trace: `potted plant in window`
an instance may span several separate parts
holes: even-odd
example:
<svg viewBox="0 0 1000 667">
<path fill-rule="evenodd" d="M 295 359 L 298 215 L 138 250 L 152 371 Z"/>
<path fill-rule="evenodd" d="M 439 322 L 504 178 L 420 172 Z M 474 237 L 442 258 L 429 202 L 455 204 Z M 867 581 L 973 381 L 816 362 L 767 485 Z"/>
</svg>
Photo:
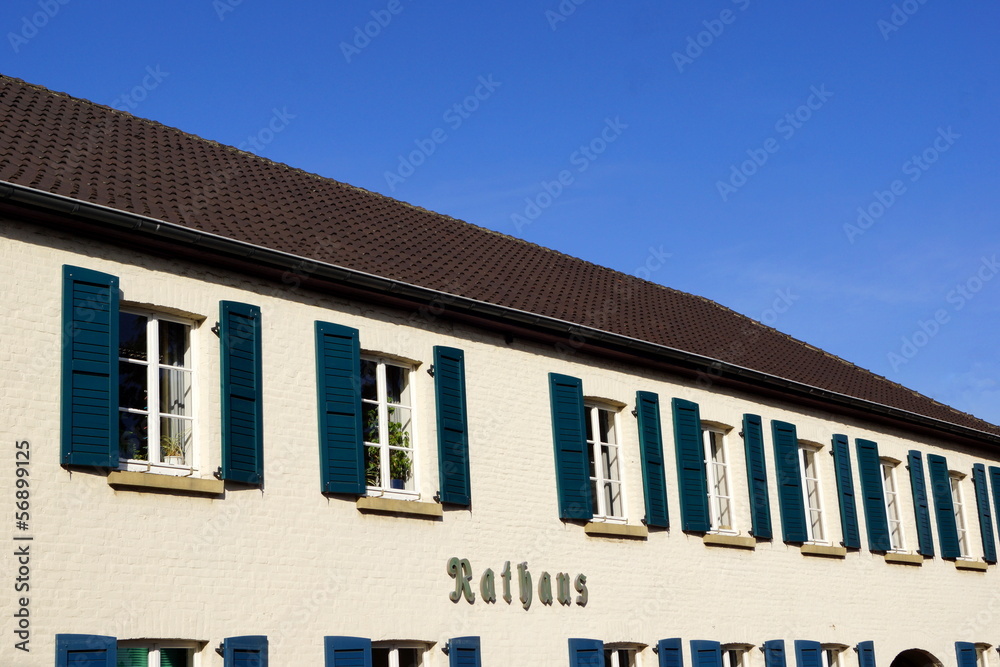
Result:
<svg viewBox="0 0 1000 667">
<path fill-rule="evenodd" d="M 182 434 L 177 434 L 172 436 L 165 435 L 161 435 L 161 449 L 165 465 L 182 466 L 185 464 L 185 454 L 184 439 Z"/>
</svg>

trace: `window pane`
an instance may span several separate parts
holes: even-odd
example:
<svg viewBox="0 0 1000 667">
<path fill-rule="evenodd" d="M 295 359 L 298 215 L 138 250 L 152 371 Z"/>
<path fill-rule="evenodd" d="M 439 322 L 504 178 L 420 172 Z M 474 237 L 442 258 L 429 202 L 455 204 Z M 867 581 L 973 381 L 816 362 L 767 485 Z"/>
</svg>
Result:
<svg viewBox="0 0 1000 667">
<path fill-rule="evenodd" d="M 187 371 L 160 369 L 159 402 L 159 409 L 161 414 L 168 414 L 184 416 L 191 416 L 191 373 Z"/>
<path fill-rule="evenodd" d="M 403 648 L 398 649 L 399 667 L 418 667 L 419 663 L 419 650 L 412 648 Z"/>
<path fill-rule="evenodd" d="M 380 443 L 379 420 L 378 404 L 363 403 L 362 407 L 363 411 L 364 435 L 364 440 L 369 443 Z"/>
<path fill-rule="evenodd" d="M 615 443 L 614 432 L 614 423 L 612 415 L 609 411 L 603 410 L 598 410 L 599 420 L 599 425 L 601 441 L 607 443 Z"/>
<path fill-rule="evenodd" d="M 607 511 L 610 516 L 621 517 L 623 513 L 621 491 L 621 485 L 613 482 L 606 482 L 605 487 Z"/>
<path fill-rule="evenodd" d="M 175 648 L 160 649 L 160 667 L 188 667 L 188 649 Z"/>
<path fill-rule="evenodd" d="M 619 466 L 618 447 L 602 446 L 602 473 L 605 478 L 610 480 L 619 481 Z"/>
<path fill-rule="evenodd" d="M 119 406 L 124 408 L 142 410 L 148 410 L 147 397 L 148 367 L 139 363 L 119 362 Z"/>
<path fill-rule="evenodd" d="M 407 382 L 408 370 L 398 366 L 388 365 L 385 366 L 386 374 L 386 388 L 387 400 L 391 403 L 409 405 L 409 395 Z"/>
<path fill-rule="evenodd" d="M 719 498 L 719 518 L 720 528 L 731 528 L 733 524 L 730 512 L 730 501 L 726 498 Z"/>
<path fill-rule="evenodd" d="M 160 461 L 172 465 L 191 465 L 186 454 L 190 450 L 191 432 L 189 420 L 161 418 L 160 451 Z"/>
<path fill-rule="evenodd" d="M 369 486 L 378 487 L 382 487 L 381 468 L 381 448 L 377 446 L 367 446 L 365 450 L 366 476 L 366 484 Z"/>
<path fill-rule="evenodd" d="M 159 363 L 179 367 L 190 368 L 190 352 L 189 327 L 183 324 L 159 320 Z"/>
<path fill-rule="evenodd" d="M 372 648 L 372 667 L 389 667 L 389 659 L 390 649 L 378 648 Z"/>
<path fill-rule="evenodd" d="M 124 647 L 118 647 L 116 667 L 148 667 L 148 648 Z"/>
<path fill-rule="evenodd" d="M 362 398 L 367 400 L 376 401 L 377 397 L 376 372 L 377 363 L 369 360 L 361 360 L 361 376 Z"/>
<path fill-rule="evenodd" d="M 604 649 L 604 667 L 614 667 L 614 655 L 615 651 L 611 649 Z"/>
<path fill-rule="evenodd" d="M 390 407 L 388 410 L 389 419 L 388 430 L 388 444 L 393 447 L 407 448 L 411 447 L 410 437 L 411 429 L 411 410 L 407 408 L 397 407 Z"/>
<path fill-rule="evenodd" d="M 121 312 L 119 319 L 119 356 L 122 358 L 147 361 L 147 339 L 146 335 L 148 318 L 130 313 Z"/>
<path fill-rule="evenodd" d="M 144 461 L 148 460 L 147 440 L 148 436 L 148 424 L 146 415 L 124 412 L 119 412 L 119 454 L 120 458 Z"/>
<path fill-rule="evenodd" d="M 585 415 L 586 437 L 587 440 L 593 442 L 594 438 L 593 431 L 593 425 L 592 420 L 594 411 L 597 409 L 589 407 L 585 409 Z"/>
</svg>

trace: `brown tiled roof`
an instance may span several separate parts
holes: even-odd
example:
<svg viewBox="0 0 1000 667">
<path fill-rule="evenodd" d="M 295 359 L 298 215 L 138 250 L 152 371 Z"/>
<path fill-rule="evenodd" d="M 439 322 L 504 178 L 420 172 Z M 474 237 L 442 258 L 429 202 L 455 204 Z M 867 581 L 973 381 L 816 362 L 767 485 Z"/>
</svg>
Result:
<svg viewBox="0 0 1000 667">
<path fill-rule="evenodd" d="M 543 315 L 724 361 L 771 375 L 993 434 L 1000 434 L 1000 428 L 944 405 L 750 319 L 709 300 L 651 283 L 514 238 L 345 184 L 296 169 L 150 121 L 0 75 L 0 180 L 131 212 L 312 259 L 490 303 Z"/>
</svg>

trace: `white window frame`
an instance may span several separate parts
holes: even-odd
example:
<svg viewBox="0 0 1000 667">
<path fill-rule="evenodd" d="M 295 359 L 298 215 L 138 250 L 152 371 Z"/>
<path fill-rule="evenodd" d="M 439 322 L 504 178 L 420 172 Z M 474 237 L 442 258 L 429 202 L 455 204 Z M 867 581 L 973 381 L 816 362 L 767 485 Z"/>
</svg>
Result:
<svg viewBox="0 0 1000 667">
<path fill-rule="evenodd" d="M 414 383 L 416 376 L 414 365 L 398 359 L 372 354 L 361 354 L 361 360 L 376 363 L 376 385 L 379 420 L 379 443 L 364 442 L 366 458 L 369 447 L 379 446 L 381 456 L 380 467 L 382 485 L 376 486 L 367 485 L 366 474 L 367 495 L 379 497 L 410 499 L 420 498 L 417 459 L 417 445 L 416 441 L 417 425 L 416 393 Z M 411 477 L 413 482 L 413 489 L 395 489 L 384 483 L 390 480 L 391 471 L 389 439 L 388 435 L 389 409 L 387 390 L 386 366 L 393 366 L 405 370 L 407 375 L 407 385 L 410 401 L 410 405 L 392 404 L 410 410 L 409 448 Z M 370 399 L 362 399 L 363 413 L 364 406 L 374 404 Z"/>
<path fill-rule="evenodd" d="M 723 534 L 737 534 L 735 523 L 735 511 L 732 487 L 732 477 L 730 473 L 728 445 L 726 431 L 718 427 L 702 425 L 702 433 L 703 455 L 705 463 L 708 501 L 710 512 L 711 528 L 709 532 Z M 721 525 L 721 505 L 723 501 L 728 504 L 728 510 L 730 525 L 726 526 Z M 721 453 L 722 460 L 718 461 L 712 454 L 712 440 L 714 436 L 718 436 L 718 446 L 717 451 Z M 719 482 L 718 474 L 720 470 L 725 489 L 725 494 L 716 493 Z"/>
<path fill-rule="evenodd" d="M 823 667 L 841 667 L 843 663 L 842 657 L 848 646 L 844 644 L 834 643 L 821 644 L 822 653 L 821 658 Z"/>
<path fill-rule="evenodd" d="M 976 642 L 975 646 L 977 654 L 977 663 L 978 667 L 990 667 L 990 659 L 989 655 L 991 651 L 992 645 L 985 642 Z"/>
<path fill-rule="evenodd" d="M 953 504 L 960 555 L 959 558 L 967 560 L 972 558 L 969 540 L 969 533 L 964 498 L 963 486 L 962 482 L 966 476 L 956 471 L 949 471 L 949 480 Z"/>
<path fill-rule="evenodd" d="M 799 454 L 800 478 L 806 521 L 807 543 L 821 545 L 829 545 L 830 542 L 826 524 L 826 516 L 823 500 L 823 488 L 819 453 L 822 449 L 814 445 L 800 442 L 798 446 Z M 809 480 L 814 481 L 816 486 L 817 507 L 812 507 L 809 501 L 808 484 Z M 815 477 L 807 477 L 807 458 L 812 458 L 813 468 L 815 472 Z M 814 533 L 813 524 L 814 513 L 819 519 L 818 524 L 822 535 L 817 537 Z"/>
<path fill-rule="evenodd" d="M 425 667 L 428 663 L 429 645 L 425 643 L 417 642 L 381 641 L 376 642 L 372 642 L 372 650 L 390 650 L 388 667 L 399 667 L 399 656 L 398 651 L 401 649 L 414 649 L 418 651 L 418 667 Z"/>
<path fill-rule="evenodd" d="M 593 520 L 598 522 L 627 523 L 627 507 L 625 491 L 623 457 L 618 420 L 619 409 L 609 404 L 596 401 L 585 401 L 585 417 L 588 421 L 593 439 L 587 441 L 587 445 L 590 449 L 590 457 L 594 459 L 593 474 L 588 477 L 596 490 L 596 496 L 593 500 L 596 504 Z M 601 449 L 605 446 L 616 451 L 618 480 L 603 477 L 601 465 L 602 460 Z M 621 515 L 610 514 L 604 492 L 604 486 L 608 483 L 617 484 L 620 498 Z M 600 442 L 600 411 L 608 414 L 615 443 Z"/>
<path fill-rule="evenodd" d="M 611 667 L 641 667 L 641 653 L 643 646 L 632 643 L 618 642 L 604 643 L 604 652 L 613 651 L 611 658 Z M 620 652 L 625 650 L 632 663 L 621 664 Z"/>
<path fill-rule="evenodd" d="M 198 667 L 201 663 L 201 650 L 205 643 L 179 640 L 119 640 L 116 645 L 120 648 L 145 648 L 149 650 L 148 657 L 148 667 L 160 667 L 160 651 L 164 649 L 187 649 L 188 667 Z"/>
<path fill-rule="evenodd" d="M 901 504 L 896 472 L 899 464 L 897 460 L 883 456 L 879 461 L 882 479 L 884 500 L 885 504 L 891 551 L 896 552 L 906 552 L 906 541 L 902 517 Z"/>
<path fill-rule="evenodd" d="M 721 645 L 723 667 L 750 667 L 751 651 L 754 646 L 753 644 L 739 643 L 728 643 Z"/>
<path fill-rule="evenodd" d="M 117 361 L 146 366 L 147 372 L 147 410 L 125 409 L 119 403 L 118 411 L 147 416 L 147 461 L 119 458 L 120 469 L 128 471 L 147 472 L 177 476 L 190 476 L 198 472 L 197 421 L 197 338 L 194 334 L 197 324 L 191 320 L 169 315 L 152 310 L 122 306 L 119 312 L 147 318 L 146 343 L 147 362 L 138 362 L 120 357 Z M 159 374 L 161 369 L 188 373 L 190 377 L 191 403 L 189 416 L 167 415 L 171 418 L 190 422 L 191 436 L 186 465 L 175 465 L 151 459 L 160 457 L 160 447 L 155 444 L 160 442 L 161 416 L 159 409 Z M 190 364 L 186 369 L 159 363 L 160 321 L 184 325 L 188 328 Z"/>
</svg>

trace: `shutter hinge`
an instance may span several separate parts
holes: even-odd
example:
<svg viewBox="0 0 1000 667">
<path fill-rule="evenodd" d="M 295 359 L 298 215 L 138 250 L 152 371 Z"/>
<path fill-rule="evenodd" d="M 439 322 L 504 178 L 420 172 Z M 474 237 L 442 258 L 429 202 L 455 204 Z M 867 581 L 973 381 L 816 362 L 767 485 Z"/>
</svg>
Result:
<svg viewBox="0 0 1000 667">
<path fill-rule="evenodd" d="M 647 520 L 645 517 L 641 519 L 640 518 L 640 522 L 644 525 L 649 525 L 647 524 Z"/>
<path fill-rule="evenodd" d="M 224 643 L 220 642 L 219 646 L 215 648 L 216 653 L 219 655 L 224 657 Z"/>
<path fill-rule="evenodd" d="M 217 468 L 217 469 L 213 474 L 215 478 L 221 480 L 223 479 L 222 474 L 222 470 L 221 466 Z"/>
<path fill-rule="evenodd" d="M 221 337 L 220 330 L 220 324 L 217 320 L 214 325 L 209 330 L 217 336 Z"/>
<path fill-rule="evenodd" d="M 744 438 L 744 430 L 743 432 L 742 430 L 738 433 L 739 437 Z"/>
<path fill-rule="evenodd" d="M 637 418 L 638 416 L 638 412 L 637 408 L 636 408 L 631 411 L 632 416 Z"/>
<path fill-rule="evenodd" d="M 659 647 L 658 645 L 654 645 L 652 648 L 653 653 L 658 655 L 659 653 Z"/>
<path fill-rule="evenodd" d="M 432 377 L 434 377 L 435 373 L 435 367 L 432 363 L 428 368 L 428 374 Z"/>
<path fill-rule="evenodd" d="M 442 651 L 445 655 L 449 655 L 450 653 L 450 642 L 446 642 L 442 649 Z"/>
<path fill-rule="evenodd" d="M 435 502 L 440 504 L 442 502 L 441 499 L 440 491 L 437 491 L 433 497 L 433 499 Z"/>
</svg>

